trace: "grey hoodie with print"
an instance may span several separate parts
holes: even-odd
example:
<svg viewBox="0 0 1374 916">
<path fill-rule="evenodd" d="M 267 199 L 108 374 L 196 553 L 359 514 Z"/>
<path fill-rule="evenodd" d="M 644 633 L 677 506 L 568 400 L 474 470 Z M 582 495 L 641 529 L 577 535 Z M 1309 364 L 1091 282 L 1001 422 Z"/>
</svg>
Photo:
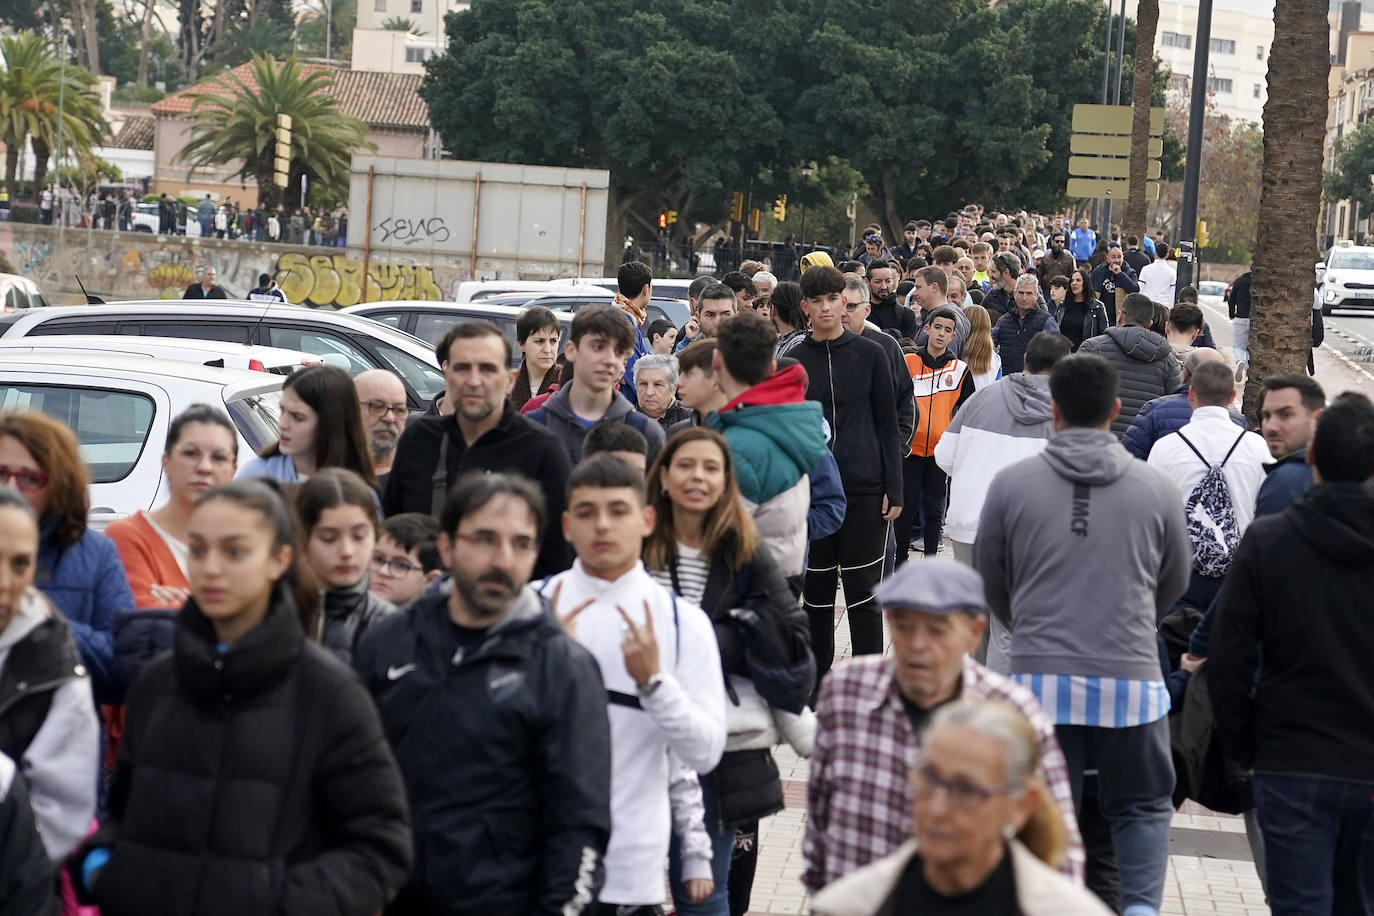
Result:
<svg viewBox="0 0 1374 916">
<path fill-rule="evenodd" d="M 992 612 L 1012 629 L 1011 672 L 1160 680 L 1156 625 L 1188 585 L 1192 557 L 1182 499 L 1174 483 L 1152 467 L 1133 458 L 1109 431 L 1068 427 L 1055 435 L 1041 454 L 1009 465 L 992 482 L 980 519 L 973 563 L 985 579 L 987 601 Z"/>
</svg>

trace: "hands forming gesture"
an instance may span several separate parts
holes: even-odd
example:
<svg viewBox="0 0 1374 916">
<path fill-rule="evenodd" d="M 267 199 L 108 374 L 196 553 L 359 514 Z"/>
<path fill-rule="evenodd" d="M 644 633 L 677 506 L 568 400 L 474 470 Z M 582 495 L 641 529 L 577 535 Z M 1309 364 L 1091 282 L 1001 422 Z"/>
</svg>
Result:
<svg viewBox="0 0 1374 916">
<path fill-rule="evenodd" d="M 626 627 L 621 647 L 626 669 L 638 687 L 643 688 L 652 676 L 660 672 L 659 651 L 654 631 L 653 618 L 648 601 L 644 600 L 645 620 L 644 626 L 637 625 L 623 608 L 617 605 L 617 609 Z M 580 613 L 593 604 L 596 599 L 589 598 L 565 614 L 560 614 L 558 608 L 560 600 L 562 583 L 556 585 L 550 600 L 551 608 L 568 636 L 576 639 L 576 619 Z"/>
</svg>

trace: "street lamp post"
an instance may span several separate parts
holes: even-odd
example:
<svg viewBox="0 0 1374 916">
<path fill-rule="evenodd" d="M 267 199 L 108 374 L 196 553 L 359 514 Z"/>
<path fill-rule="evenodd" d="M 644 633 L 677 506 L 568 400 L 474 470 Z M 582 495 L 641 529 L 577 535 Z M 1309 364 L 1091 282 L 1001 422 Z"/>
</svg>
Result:
<svg viewBox="0 0 1374 916">
<path fill-rule="evenodd" d="M 1199 4 L 1191 92 L 1191 105 L 1185 165 L 1176 288 L 1176 293 L 1192 284 L 1196 257 L 1197 217 L 1204 124 L 1206 113 L 1206 100 L 1212 12 L 1212 0 L 1200 0 Z"/>
<path fill-rule="evenodd" d="M 814 162 L 809 162 L 803 166 L 800 171 L 804 181 L 804 185 L 802 199 L 802 217 L 800 235 L 800 242 L 803 248 L 805 245 L 807 208 L 806 199 L 806 191 L 810 184 L 810 180 L 815 173 L 816 167 Z"/>
</svg>

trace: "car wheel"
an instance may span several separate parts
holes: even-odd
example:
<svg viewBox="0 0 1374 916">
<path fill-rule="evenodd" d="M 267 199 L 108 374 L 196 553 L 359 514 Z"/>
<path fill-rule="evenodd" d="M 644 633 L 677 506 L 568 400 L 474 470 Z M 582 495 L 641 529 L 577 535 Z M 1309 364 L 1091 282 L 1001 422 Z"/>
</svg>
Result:
<svg viewBox="0 0 1374 916">
<path fill-rule="evenodd" d="M 1332 315 L 1334 311 L 1334 306 L 1324 303 L 1321 309 L 1322 315 L 1328 317 Z"/>
<path fill-rule="evenodd" d="M 149 227 L 145 225 L 138 225 L 134 227 L 134 231 L 139 232 L 147 233 L 151 234 L 153 230 Z"/>
</svg>

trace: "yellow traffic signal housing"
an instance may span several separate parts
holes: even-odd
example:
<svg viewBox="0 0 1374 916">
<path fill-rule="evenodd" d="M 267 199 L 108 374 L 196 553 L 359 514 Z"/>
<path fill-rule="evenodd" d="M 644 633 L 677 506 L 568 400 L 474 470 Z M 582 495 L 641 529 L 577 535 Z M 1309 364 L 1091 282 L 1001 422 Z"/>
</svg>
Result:
<svg viewBox="0 0 1374 916">
<path fill-rule="evenodd" d="M 1207 224 L 1205 220 L 1199 220 L 1197 226 L 1197 235 L 1196 239 L 1198 247 L 1207 247 L 1209 243 L 1209 236 Z"/>
<path fill-rule="evenodd" d="M 667 218 L 667 223 L 670 225 L 676 224 L 678 220 L 678 211 L 669 209 L 666 214 Z"/>
<path fill-rule="evenodd" d="M 787 196 L 783 194 L 776 198 L 773 209 L 773 216 L 776 221 L 780 222 L 784 222 L 786 218 L 786 208 Z"/>
<path fill-rule="evenodd" d="M 734 192 L 731 199 L 730 220 L 740 221 L 743 217 L 744 198 L 742 192 Z"/>
</svg>

